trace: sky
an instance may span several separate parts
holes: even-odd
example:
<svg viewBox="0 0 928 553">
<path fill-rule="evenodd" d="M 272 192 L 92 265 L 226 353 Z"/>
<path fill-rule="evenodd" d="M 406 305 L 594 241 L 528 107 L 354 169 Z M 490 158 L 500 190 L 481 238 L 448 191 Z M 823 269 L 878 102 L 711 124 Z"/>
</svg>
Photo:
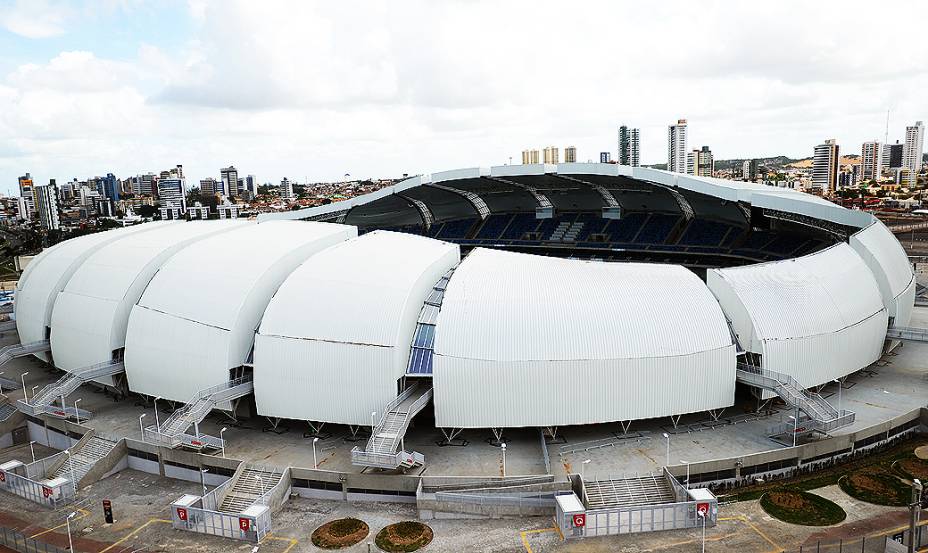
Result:
<svg viewBox="0 0 928 553">
<path fill-rule="evenodd" d="M 905 126 L 928 116 L 928 41 L 921 29 L 928 16 L 928 2 L 899 0 L 882 6 L 869 2 L 704 2 L 411 0 L 351 2 L 199 0 L 101 0 L 93 2 L 54 0 L 0 0 L 0 192 L 16 193 L 17 177 L 29 171 L 38 184 L 114 173 L 121 178 L 184 164 L 189 186 L 231 164 L 262 182 L 340 180 L 348 173 L 354 178 L 378 178 L 520 162 L 522 149 L 576 145 L 579 161 L 598 160 L 600 151 L 615 152 L 618 125 L 640 127 L 642 164 L 665 163 L 667 126 L 682 117 L 689 120 L 689 148 L 709 145 L 717 159 L 786 155 L 806 158 L 826 138 L 836 138 L 844 153 L 858 153 L 863 140 L 883 139 L 889 110 L 889 141 L 902 140 Z"/>
</svg>

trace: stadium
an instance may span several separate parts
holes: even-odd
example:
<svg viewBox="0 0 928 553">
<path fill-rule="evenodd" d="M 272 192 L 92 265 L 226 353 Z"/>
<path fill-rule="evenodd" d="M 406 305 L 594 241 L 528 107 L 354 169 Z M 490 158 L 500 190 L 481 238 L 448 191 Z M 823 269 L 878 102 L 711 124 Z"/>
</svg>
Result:
<svg viewBox="0 0 928 553">
<path fill-rule="evenodd" d="M 499 441 L 506 429 L 567 427 L 666 418 L 675 424 L 683 414 L 706 413 L 715 418 L 746 392 L 761 401 L 780 396 L 810 432 L 827 432 L 854 422 L 854 413 L 831 405 L 814 389 L 867 367 L 882 355 L 909 323 L 915 296 L 915 278 L 903 248 L 888 228 L 869 214 L 788 189 L 609 164 L 559 164 L 463 169 L 415 177 L 368 195 L 305 210 L 259 216 L 257 221 L 156 222 L 72 239 L 41 252 L 24 271 L 15 291 L 15 322 L 21 344 L 12 356 L 35 355 L 64 372 L 61 379 L 18 404 L 28 415 L 81 416 L 64 398 L 84 382 L 96 382 L 124 395 L 131 393 L 183 405 L 168 419 L 145 428 L 146 439 L 173 447 L 210 448 L 219 443 L 196 427 L 213 408 L 243 417 L 306 422 L 316 432 L 327 424 L 372 429 L 371 439 L 351 452 L 354 464 L 391 469 L 424 464 L 424 456 L 404 449 L 403 435 L 418 412 L 427 411 L 449 442 L 463 429 L 491 429 Z"/>
</svg>

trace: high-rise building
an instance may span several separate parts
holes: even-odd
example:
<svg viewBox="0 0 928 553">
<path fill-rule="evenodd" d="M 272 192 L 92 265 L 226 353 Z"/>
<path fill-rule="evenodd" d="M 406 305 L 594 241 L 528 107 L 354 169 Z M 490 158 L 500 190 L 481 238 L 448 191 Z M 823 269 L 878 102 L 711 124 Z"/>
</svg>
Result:
<svg viewBox="0 0 928 553">
<path fill-rule="evenodd" d="M 48 185 L 34 187 L 35 210 L 42 227 L 47 230 L 56 230 L 60 229 L 60 211 L 58 197 L 58 189 L 53 178 Z"/>
<path fill-rule="evenodd" d="M 522 150 L 522 165 L 528 165 L 537 163 L 541 163 L 541 159 L 538 154 L 538 150 Z"/>
<path fill-rule="evenodd" d="M 237 196 L 239 194 L 238 187 L 238 172 L 236 168 L 230 165 L 229 167 L 220 169 L 223 188 L 223 194 L 229 197 Z"/>
<path fill-rule="evenodd" d="M 119 182 L 113 173 L 108 173 L 106 176 L 98 180 L 98 191 L 102 194 L 100 195 L 115 201 L 119 201 Z"/>
<path fill-rule="evenodd" d="M 693 151 L 687 155 L 687 173 L 700 176 L 705 176 L 710 177 L 714 175 L 714 159 L 711 151 L 708 146 L 703 146 L 701 149 Z"/>
<path fill-rule="evenodd" d="M 862 143 L 861 160 L 861 167 L 860 178 L 864 181 L 878 180 L 880 176 L 883 164 L 882 162 L 883 146 L 880 142 L 874 140 Z"/>
<path fill-rule="evenodd" d="M 543 152 L 545 164 L 555 164 L 559 163 L 559 149 L 555 146 L 550 146 L 544 148 Z"/>
<path fill-rule="evenodd" d="M 894 169 L 902 167 L 903 153 L 904 145 L 897 140 L 895 144 L 887 144 L 883 145 L 882 165 L 884 169 Z"/>
<path fill-rule="evenodd" d="M 743 180 L 750 182 L 756 182 L 758 169 L 758 164 L 756 159 L 752 159 L 748 160 L 745 160 L 742 165 L 742 176 Z"/>
<path fill-rule="evenodd" d="M 611 163 L 611 153 L 607 151 L 608 152 L 601 152 L 600 155 L 600 163 Z"/>
<path fill-rule="evenodd" d="M 565 163 L 576 163 L 577 159 L 576 154 L 576 147 L 572 146 L 567 146 L 564 151 L 565 155 L 564 160 Z"/>
<path fill-rule="evenodd" d="M 199 181 L 200 194 L 203 196 L 211 196 L 215 194 L 219 191 L 220 185 L 221 184 L 211 177 L 207 177 Z"/>
<path fill-rule="evenodd" d="M 292 184 L 286 177 L 281 180 L 279 193 L 281 198 L 285 200 L 290 200 L 294 198 L 294 193 Z"/>
<path fill-rule="evenodd" d="M 906 127 L 906 131 L 904 144 L 902 166 L 909 170 L 906 175 L 907 181 L 903 184 L 915 184 L 918 172 L 919 172 L 923 163 L 923 155 L 924 137 L 925 129 L 922 121 L 918 121 L 913 125 Z"/>
<path fill-rule="evenodd" d="M 639 129 L 635 128 L 629 128 L 623 125 L 619 128 L 618 149 L 618 158 L 619 164 L 633 166 L 639 166 Z"/>
<path fill-rule="evenodd" d="M 154 174 L 149 172 L 148 174 L 138 175 L 138 189 L 137 193 L 140 195 L 153 197 L 156 191 L 155 184 L 157 180 Z"/>
<path fill-rule="evenodd" d="M 24 176 L 19 177 L 18 180 L 21 202 L 20 217 L 26 221 L 30 221 L 35 213 L 34 186 L 33 180 L 30 173 L 27 172 Z"/>
<path fill-rule="evenodd" d="M 177 178 L 159 179 L 157 186 L 160 203 L 162 208 L 179 209 L 183 214 L 186 210 L 186 192 L 184 189 L 184 180 Z"/>
<path fill-rule="evenodd" d="M 813 158 L 812 177 L 812 189 L 820 190 L 823 195 L 832 194 L 836 189 L 839 164 L 839 147 L 836 143 L 836 139 L 828 139 L 822 144 L 815 146 Z"/>
<path fill-rule="evenodd" d="M 687 168 L 687 123 L 686 119 L 678 119 L 677 124 L 668 126 L 668 147 L 667 170 L 672 172 L 685 173 Z"/>
<path fill-rule="evenodd" d="M 258 184 L 256 176 L 252 174 L 247 176 L 245 180 L 245 189 L 251 194 L 251 198 L 257 195 Z"/>
</svg>

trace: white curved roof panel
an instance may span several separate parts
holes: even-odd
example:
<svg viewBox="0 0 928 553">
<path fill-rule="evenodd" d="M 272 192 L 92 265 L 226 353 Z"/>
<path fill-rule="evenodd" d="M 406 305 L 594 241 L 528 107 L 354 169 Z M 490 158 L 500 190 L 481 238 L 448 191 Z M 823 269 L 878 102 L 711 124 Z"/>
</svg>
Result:
<svg viewBox="0 0 928 553">
<path fill-rule="evenodd" d="M 909 322 L 911 310 L 914 303 L 914 275 L 906 253 L 902 246 L 890 230 L 880 220 L 875 220 L 870 226 L 852 235 L 849 243 L 865 262 L 872 272 L 879 286 L 884 305 L 897 326 L 906 326 Z"/>
<path fill-rule="evenodd" d="M 147 232 L 137 233 L 99 248 L 75 272 L 56 301 L 51 320 L 51 337 L 52 353 L 56 366 L 67 371 L 110 360 L 114 351 L 124 347 L 126 329 L 131 308 L 138 301 L 152 277 L 165 261 L 182 248 L 209 235 L 234 229 L 251 223 L 243 221 L 200 221 L 169 224 Z M 88 316 L 93 323 L 88 325 Z"/>
<path fill-rule="evenodd" d="M 130 387 L 133 391 L 178 401 L 186 401 L 197 391 L 221 384 L 230 378 L 230 369 L 242 366 L 253 347 L 256 329 L 270 300 L 286 277 L 309 257 L 331 246 L 357 236 L 357 228 L 338 224 L 281 221 L 248 226 L 205 238 L 179 251 L 164 264 L 151 281 L 130 315 L 126 340 L 125 364 Z"/>
<path fill-rule="evenodd" d="M 17 326 L 21 344 L 47 339 L 46 328 L 50 327 L 53 308 L 59 292 L 63 290 L 74 273 L 86 259 L 100 248 L 108 244 L 137 233 L 151 231 L 169 223 L 154 222 L 82 236 L 65 241 L 45 250 L 35 257 L 27 267 L 17 284 L 14 307 Z"/>
<path fill-rule="evenodd" d="M 683 267 L 670 265 L 579 261 L 476 248 L 454 272 L 445 293 L 435 332 L 434 382 L 437 426 L 455 427 L 503 427 L 584 424 L 664 416 L 725 407 L 733 404 L 735 352 L 730 333 L 719 305 L 699 278 Z"/>
<path fill-rule="evenodd" d="M 747 350 L 764 355 L 763 367 L 791 375 L 806 387 L 817 385 L 861 369 L 879 358 L 886 331 L 887 317 L 876 281 L 861 257 L 846 242 L 800 258 L 734 268 L 709 270 L 706 283 L 716 296 L 730 320 L 742 346 Z"/>
<path fill-rule="evenodd" d="M 310 258 L 288 277 L 269 304 L 261 323 L 255 346 L 254 365 L 256 405 L 261 415 L 369 426 L 372 411 L 378 412 L 397 396 L 397 380 L 404 375 L 417 317 L 424 300 L 442 275 L 459 261 L 459 246 L 419 236 L 391 232 L 377 231 L 331 247 Z"/>
</svg>

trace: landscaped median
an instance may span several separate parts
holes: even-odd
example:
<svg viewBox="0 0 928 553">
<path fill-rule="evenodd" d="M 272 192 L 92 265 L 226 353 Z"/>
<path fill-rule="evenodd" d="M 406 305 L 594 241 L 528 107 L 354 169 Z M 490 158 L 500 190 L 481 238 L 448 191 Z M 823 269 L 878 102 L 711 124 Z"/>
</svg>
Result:
<svg viewBox="0 0 928 553">
<path fill-rule="evenodd" d="M 765 492 L 760 499 L 760 504 L 763 510 L 775 518 L 788 523 L 809 526 L 827 526 L 837 524 L 846 518 L 846 512 L 837 504 L 823 497 L 804 491 L 786 488 Z"/>
<path fill-rule="evenodd" d="M 358 519 L 352 518 L 344 518 L 331 521 L 322 525 L 315 530 L 311 537 L 313 544 L 317 547 L 324 549 L 340 549 L 354 545 L 360 542 L 369 535 L 369 528 L 368 524 Z"/>
<path fill-rule="evenodd" d="M 377 547 L 384 551 L 394 553 L 415 551 L 427 545 L 432 541 L 433 533 L 430 527 L 420 522 L 414 521 L 405 521 L 384 527 L 377 535 L 375 541 Z"/>
</svg>

